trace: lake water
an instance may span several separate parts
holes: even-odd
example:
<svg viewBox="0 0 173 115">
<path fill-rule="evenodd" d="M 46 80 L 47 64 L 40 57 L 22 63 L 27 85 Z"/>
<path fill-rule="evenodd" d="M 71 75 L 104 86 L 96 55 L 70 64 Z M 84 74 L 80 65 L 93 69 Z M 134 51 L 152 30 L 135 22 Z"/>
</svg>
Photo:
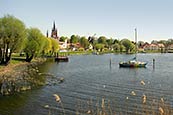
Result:
<svg viewBox="0 0 173 115">
<path fill-rule="evenodd" d="M 60 62 L 62 63 L 49 62 L 45 63 L 41 68 L 40 66 L 40 71 L 44 73 L 49 73 L 54 75 L 58 78 L 63 77 L 65 81 L 59 84 L 55 83 L 53 79 L 49 77 L 47 80 L 49 84 L 33 90 L 24 92 L 13 96 L 0 97 L 0 115 L 46 115 L 50 114 L 53 115 L 55 114 L 70 115 L 92 113 L 98 114 L 100 112 L 104 112 L 108 114 L 125 115 L 135 115 L 133 114 L 140 115 L 146 113 L 154 115 L 158 114 L 159 108 L 160 107 L 164 108 L 164 112 L 170 113 L 168 115 L 173 114 L 173 54 L 138 54 L 138 60 L 145 61 L 149 62 L 145 68 L 119 68 L 118 64 L 120 61 L 132 59 L 135 55 L 115 54 L 107 54 L 103 55 L 91 55 L 69 56 L 69 62 Z M 54 94 L 60 95 L 61 102 L 55 102 Z M 144 94 L 147 98 L 146 99 L 146 103 L 143 103 L 142 97 Z M 153 68 L 152 60 L 155 59 L 155 68 Z M 44 107 L 45 105 L 49 105 L 49 109 Z M 145 84 L 141 84 L 142 80 Z"/>
</svg>

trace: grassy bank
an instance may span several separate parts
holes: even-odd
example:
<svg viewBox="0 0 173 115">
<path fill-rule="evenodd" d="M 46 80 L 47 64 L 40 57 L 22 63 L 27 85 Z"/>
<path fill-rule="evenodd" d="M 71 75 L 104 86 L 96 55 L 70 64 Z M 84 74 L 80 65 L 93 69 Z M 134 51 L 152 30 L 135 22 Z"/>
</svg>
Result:
<svg viewBox="0 0 173 115">
<path fill-rule="evenodd" d="M 101 52 L 93 51 L 69 51 L 67 52 L 61 52 L 57 53 L 60 55 L 58 56 L 63 56 L 76 55 L 83 55 L 96 54 L 101 54 L 114 53 L 118 53 L 120 52 L 108 51 L 99 51 Z"/>
</svg>

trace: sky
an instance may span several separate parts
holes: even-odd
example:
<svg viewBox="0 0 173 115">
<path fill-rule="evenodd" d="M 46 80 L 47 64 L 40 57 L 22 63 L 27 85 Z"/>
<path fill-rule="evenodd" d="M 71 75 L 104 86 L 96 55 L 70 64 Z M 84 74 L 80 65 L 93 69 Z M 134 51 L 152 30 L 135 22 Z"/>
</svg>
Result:
<svg viewBox="0 0 173 115">
<path fill-rule="evenodd" d="M 173 0 L 0 0 L 0 18 L 8 14 L 14 16 L 24 22 L 27 28 L 36 27 L 40 29 L 42 33 L 46 35 L 47 29 L 50 35 L 54 20 L 55 21 L 59 36 L 65 36 L 69 37 L 74 34 L 74 35 L 85 36 L 87 37 L 96 34 L 96 37 L 102 36 L 106 36 L 108 38 L 118 39 L 120 40 L 126 38 L 134 41 L 134 31 L 136 27 L 137 29 L 138 37 L 138 41 L 150 42 L 153 40 L 167 40 L 173 38 Z"/>
</svg>

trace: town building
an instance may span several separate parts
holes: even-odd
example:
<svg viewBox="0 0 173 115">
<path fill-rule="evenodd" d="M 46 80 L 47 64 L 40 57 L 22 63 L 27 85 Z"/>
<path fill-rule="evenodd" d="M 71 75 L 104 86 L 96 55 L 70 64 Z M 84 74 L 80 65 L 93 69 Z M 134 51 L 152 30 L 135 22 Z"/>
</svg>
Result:
<svg viewBox="0 0 173 115">
<path fill-rule="evenodd" d="M 53 27 L 51 33 L 51 37 L 58 40 L 59 42 L 58 31 L 55 25 L 55 21 L 54 20 Z"/>
</svg>

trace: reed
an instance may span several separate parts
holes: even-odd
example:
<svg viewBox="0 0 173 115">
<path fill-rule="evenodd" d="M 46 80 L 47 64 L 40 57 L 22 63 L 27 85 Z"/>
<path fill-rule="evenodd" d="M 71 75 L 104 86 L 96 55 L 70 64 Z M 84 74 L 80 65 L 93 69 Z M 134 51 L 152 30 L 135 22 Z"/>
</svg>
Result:
<svg viewBox="0 0 173 115">
<path fill-rule="evenodd" d="M 135 89 L 130 89 L 128 93 L 122 93 L 122 97 L 112 96 L 111 100 L 110 101 L 110 97 L 105 95 L 104 96 L 98 95 L 98 97 L 94 97 L 89 99 L 85 97 L 86 98 L 80 97 L 75 98 L 77 99 L 75 106 L 75 110 L 67 109 L 69 108 L 64 108 L 62 101 L 62 100 L 59 95 L 54 95 L 55 99 L 55 100 L 59 105 L 61 102 L 61 110 L 56 110 L 60 113 L 61 111 L 62 109 L 63 110 L 63 114 L 70 115 L 68 114 L 77 115 L 173 115 L 173 109 L 172 98 L 171 98 L 167 98 L 165 94 L 165 97 L 162 91 L 154 91 L 158 94 L 161 94 L 156 96 L 155 93 L 153 93 L 154 90 L 149 92 L 147 88 L 145 88 L 147 84 L 142 80 L 140 83 L 143 88 Z M 169 97 L 170 97 L 171 93 L 170 92 Z M 53 112 L 49 112 L 49 114 L 51 113 Z M 53 111 L 52 108 L 51 111 Z M 168 93 L 167 91 L 166 94 Z"/>
</svg>

